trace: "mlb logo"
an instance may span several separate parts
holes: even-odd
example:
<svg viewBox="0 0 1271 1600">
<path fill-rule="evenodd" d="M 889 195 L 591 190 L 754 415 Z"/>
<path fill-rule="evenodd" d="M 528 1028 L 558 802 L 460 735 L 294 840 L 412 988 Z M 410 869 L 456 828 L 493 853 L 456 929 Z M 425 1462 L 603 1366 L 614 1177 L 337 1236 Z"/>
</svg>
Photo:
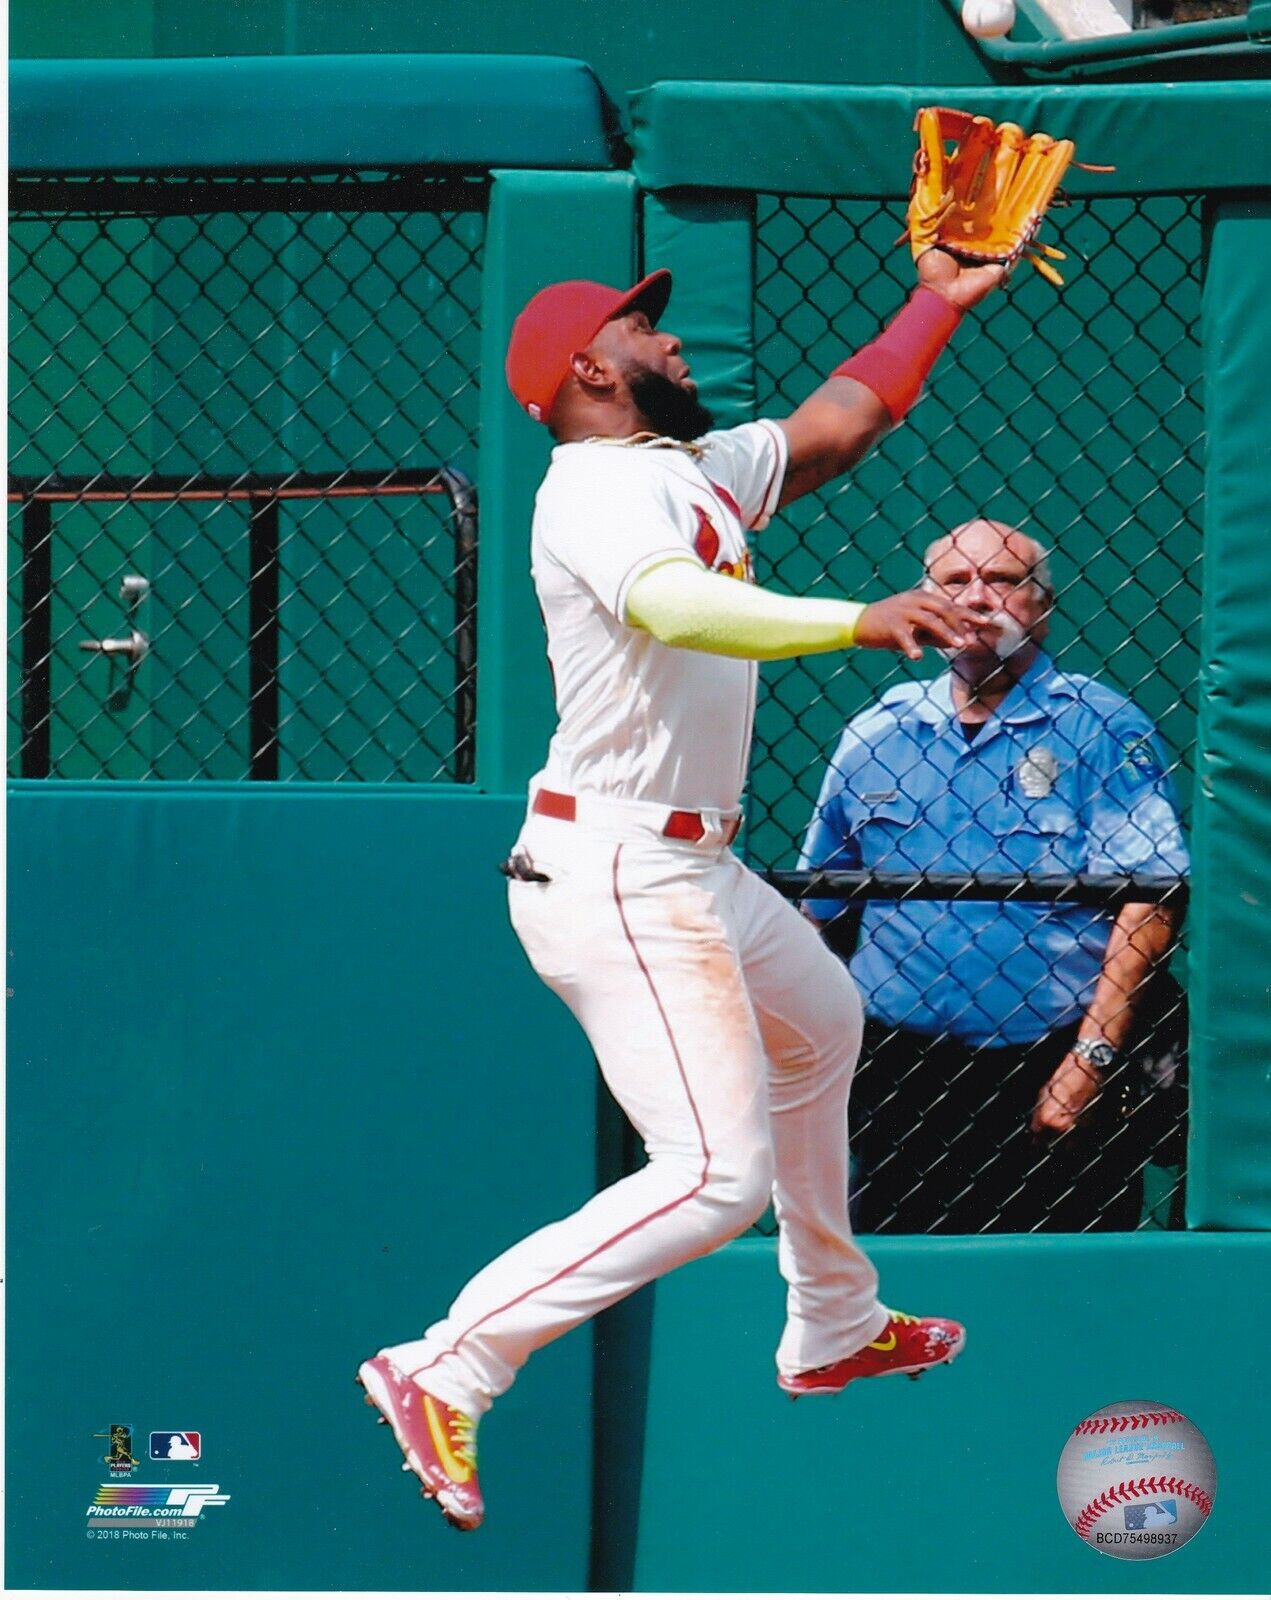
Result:
<svg viewBox="0 0 1271 1600">
<path fill-rule="evenodd" d="M 1171 1499 L 1124 1508 L 1125 1530 L 1141 1530 L 1167 1526 L 1178 1522 L 1176 1500 Z"/>
<path fill-rule="evenodd" d="M 160 1461 L 198 1461 L 201 1453 L 201 1433 L 188 1431 L 163 1431 L 150 1433 L 149 1459 Z"/>
</svg>

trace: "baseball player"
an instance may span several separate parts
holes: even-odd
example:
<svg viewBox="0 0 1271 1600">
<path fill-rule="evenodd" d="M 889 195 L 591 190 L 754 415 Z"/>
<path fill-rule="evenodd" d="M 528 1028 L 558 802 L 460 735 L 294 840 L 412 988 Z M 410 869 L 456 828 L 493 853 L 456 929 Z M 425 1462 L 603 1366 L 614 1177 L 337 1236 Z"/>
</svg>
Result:
<svg viewBox="0 0 1271 1600">
<path fill-rule="evenodd" d="M 856 986 L 807 920 L 733 855 L 753 722 L 758 660 L 858 646 L 920 655 L 924 642 L 956 649 L 981 623 L 942 594 L 914 591 L 870 604 L 777 595 L 754 586 L 746 539 L 782 507 L 846 470 L 906 413 L 962 316 L 1001 280 L 1000 266 L 965 267 L 934 249 L 918 260 L 919 288 L 879 337 L 845 362 L 791 416 L 713 432 L 676 336 L 657 327 L 672 289 L 669 272 L 656 271 L 627 291 L 576 280 L 543 288 L 514 323 L 506 371 L 515 398 L 557 441 L 532 520 L 532 572 L 544 616 L 559 720 L 543 770 L 531 781 L 527 818 L 508 862 L 510 919 L 534 968 L 586 1030 L 607 1084 L 644 1141 L 649 1162 L 569 1215 L 522 1240 L 476 1275 L 424 1337 L 386 1348 L 358 1370 L 368 1400 L 391 1426 L 409 1467 L 454 1526 L 475 1529 L 484 1516 L 475 1458 L 477 1422 L 535 1350 L 651 1280 L 728 1242 L 775 1204 L 788 1316 L 776 1356 L 778 1385 L 792 1395 L 836 1393 L 858 1378 L 921 1371 L 960 1352 L 965 1331 L 953 1320 L 907 1316 L 879 1302 L 876 1272 L 852 1238 L 847 1211 L 847 1100 L 863 1025 Z"/>
</svg>

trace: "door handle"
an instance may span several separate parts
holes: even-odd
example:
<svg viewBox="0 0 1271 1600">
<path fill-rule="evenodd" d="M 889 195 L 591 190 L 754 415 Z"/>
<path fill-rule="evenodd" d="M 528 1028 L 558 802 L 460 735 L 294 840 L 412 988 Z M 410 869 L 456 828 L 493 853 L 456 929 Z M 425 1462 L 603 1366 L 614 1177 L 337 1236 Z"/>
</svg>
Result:
<svg viewBox="0 0 1271 1600">
<path fill-rule="evenodd" d="M 109 660 L 121 659 L 127 668 L 123 684 L 109 695 L 106 704 L 111 711 L 124 711 L 129 704 L 136 680 L 136 672 L 150 650 L 150 637 L 134 624 L 139 610 L 150 594 L 150 581 L 141 575 L 127 574 L 121 581 L 119 596 L 127 608 L 132 625 L 126 637 L 79 641 L 80 651 L 106 656 Z"/>
<path fill-rule="evenodd" d="M 144 659 L 150 648 L 150 638 L 133 624 L 128 637 L 80 641 L 80 651 L 125 658 L 130 672 L 134 671 Z M 150 594 L 150 581 L 141 575 L 129 574 L 122 578 L 119 595 L 131 614 L 135 615 L 138 609 Z"/>
<path fill-rule="evenodd" d="M 102 654 L 109 657 L 123 657 L 127 659 L 129 672 L 135 670 L 149 652 L 150 644 L 148 636 L 134 627 L 128 637 L 81 641 L 79 647 L 81 651 Z"/>
</svg>

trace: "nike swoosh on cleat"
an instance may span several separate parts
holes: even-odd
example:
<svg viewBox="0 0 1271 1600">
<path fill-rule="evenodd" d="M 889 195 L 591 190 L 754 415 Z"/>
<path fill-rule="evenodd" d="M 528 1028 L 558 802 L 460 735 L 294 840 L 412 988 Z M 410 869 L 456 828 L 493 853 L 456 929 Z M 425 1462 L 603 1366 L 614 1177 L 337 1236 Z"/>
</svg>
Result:
<svg viewBox="0 0 1271 1600">
<path fill-rule="evenodd" d="M 432 1441 L 444 1470 L 456 1484 L 466 1484 L 472 1476 L 471 1469 L 457 1458 L 451 1450 L 446 1430 L 437 1414 L 432 1397 L 423 1392 L 423 1408 Z"/>
<path fill-rule="evenodd" d="M 893 1330 L 888 1337 L 888 1341 L 880 1340 L 871 1342 L 869 1347 L 884 1353 L 887 1353 L 895 1349 L 897 1342 L 897 1335 Z"/>
</svg>

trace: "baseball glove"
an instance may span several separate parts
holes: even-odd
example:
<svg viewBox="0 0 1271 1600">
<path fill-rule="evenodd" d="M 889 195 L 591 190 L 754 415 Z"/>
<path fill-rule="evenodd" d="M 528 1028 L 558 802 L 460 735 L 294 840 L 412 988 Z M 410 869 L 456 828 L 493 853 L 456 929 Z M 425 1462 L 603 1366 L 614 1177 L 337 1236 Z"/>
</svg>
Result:
<svg viewBox="0 0 1271 1600">
<path fill-rule="evenodd" d="M 989 118 L 939 106 L 919 109 L 914 126 L 919 135 L 907 216 L 907 235 L 914 258 L 937 246 L 968 265 L 1000 263 L 1009 271 L 1025 257 L 1050 281 L 1060 287 L 1064 281 L 1051 262 L 1066 259 L 1061 251 L 1037 242 L 1038 229 L 1069 165 L 1074 163 L 1075 146 L 1071 140 L 1055 140 L 1042 133 L 1029 135 L 1012 122 L 994 124 Z"/>
</svg>

